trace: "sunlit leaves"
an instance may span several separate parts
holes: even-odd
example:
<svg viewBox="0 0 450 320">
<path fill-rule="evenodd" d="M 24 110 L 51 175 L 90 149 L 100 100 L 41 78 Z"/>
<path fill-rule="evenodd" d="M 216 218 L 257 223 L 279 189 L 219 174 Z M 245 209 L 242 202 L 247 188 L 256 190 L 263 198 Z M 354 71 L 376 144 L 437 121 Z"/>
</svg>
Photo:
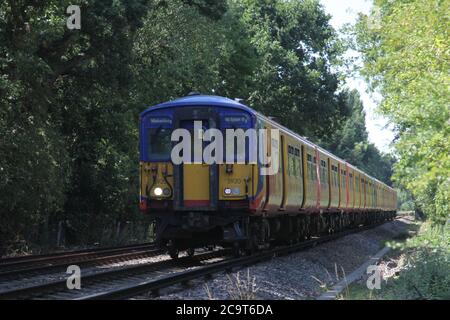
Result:
<svg viewBox="0 0 450 320">
<path fill-rule="evenodd" d="M 450 145 L 449 141 L 450 131 L 449 121 L 450 115 L 450 80 L 449 73 L 450 53 L 448 45 L 449 41 L 449 2 L 438 0 L 395 1 L 377 0 L 374 4 L 381 9 L 381 29 L 371 29 L 367 27 L 367 17 L 362 17 L 356 27 L 359 48 L 363 55 L 365 64 L 362 72 L 372 84 L 384 97 L 379 109 L 397 128 L 399 138 L 396 145 L 396 149 L 400 158 L 396 165 L 394 179 L 406 186 L 416 198 L 416 204 L 430 216 L 442 222 L 449 213 L 448 209 L 450 170 Z"/>
</svg>

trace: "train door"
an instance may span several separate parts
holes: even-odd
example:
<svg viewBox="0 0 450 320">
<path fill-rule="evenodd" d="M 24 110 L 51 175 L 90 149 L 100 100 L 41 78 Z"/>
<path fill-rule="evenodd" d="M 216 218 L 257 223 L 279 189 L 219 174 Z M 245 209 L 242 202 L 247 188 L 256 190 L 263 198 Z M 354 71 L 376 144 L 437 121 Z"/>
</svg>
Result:
<svg viewBox="0 0 450 320">
<path fill-rule="evenodd" d="M 323 154 L 321 154 L 317 149 L 317 154 L 318 176 L 319 174 L 318 180 L 320 184 L 320 195 L 319 193 L 320 201 L 320 207 L 324 208 L 328 208 L 330 204 L 330 197 L 328 169 L 328 157 Z"/>
<path fill-rule="evenodd" d="M 288 195 L 287 184 L 287 173 L 285 169 L 286 167 L 287 161 L 287 157 L 286 136 L 282 134 L 280 136 L 281 147 L 280 145 L 280 154 L 281 176 L 281 180 L 282 198 L 281 209 L 285 210 Z"/>
<path fill-rule="evenodd" d="M 355 206 L 355 194 L 354 177 L 354 173 L 353 169 L 349 168 L 348 169 L 348 187 L 349 199 L 348 208 L 354 208 Z"/>
<path fill-rule="evenodd" d="M 343 209 L 346 208 L 348 203 L 347 198 L 348 195 L 347 190 L 347 178 L 346 165 L 340 162 L 338 167 L 339 173 L 339 189 L 340 201 L 339 208 Z"/>
<path fill-rule="evenodd" d="M 361 196 L 360 187 L 361 183 L 360 180 L 360 176 L 359 172 L 355 170 L 354 172 L 355 190 L 355 207 L 356 209 L 360 208 L 361 204 Z"/>
<path fill-rule="evenodd" d="M 303 172 L 301 158 L 300 145 L 296 144 L 295 140 L 289 139 L 287 142 L 287 154 L 285 166 L 286 187 L 285 189 L 287 193 L 287 200 L 285 204 L 286 210 L 290 211 L 294 211 L 298 210 L 301 206 L 303 201 Z"/>
<path fill-rule="evenodd" d="M 190 208 L 208 207 L 210 199 L 210 190 L 209 165 L 203 163 L 202 156 L 199 160 L 194 158 L 194 152 L 195 148 L 203 147 L 202 142 L 203 134 L 208 128 L 208 120 L 195 120 L 196 121 L 201 121 L 202 128 L 194 127 L 194 120 L 182 120 L 180 124 L 180 127 L 189 131 L 191 139 L 191 163 L 186 163 L 182 164 L 182 168 L 183 186 L 182 191 L 183 203 L 183 207 Z"/>
<path fill-rule="evenodd" d="M 339 206 L 339 182 L 338 163 L 333 159 L 329 158 L 330 164 L 330 191 L 331 195 L 330 199 L 330 207 L 333 208 L 338 208 Z"/>
<path fill-rule="evenodd" d="M 265 176 L 266 180 L 266 185 L 268 188 L 266 192 L 266 203 L 264 209 L 265 211 L 274 212 L 278 211 L 282 207 L 283 201 L 283 194 L 284 184 L 283 177 L 284 173 L 283 156 L 282 154 L 284 139 L 281 138 L 281 134 L 272 136 L 270 132 L 271 127 L 266 125 L 265 129 L 267 129 L 267 139 L 266 143 L 267 149 L 267 157 L 271 159 L 271 163 L 267 165 L 278 169 L 274 174 L 270 174 Z"/>
<path fill-rule="evenodd" d="M 317 170 L 317 160 L 316 153 L 314 149 L 306 145 L 302 147 L 303 155 L 303 159 L 304 163 L 303 166 L 305 174 L 304 181 L 306 182 L 304 187 L 305 193 L 304 191 L 305 196 L 303 208 L 317 207 L 319 203 L 318 192 L 321 192 L 318 188 L 318 184 L 317 177 L 318 177 Z"/>
</svg>

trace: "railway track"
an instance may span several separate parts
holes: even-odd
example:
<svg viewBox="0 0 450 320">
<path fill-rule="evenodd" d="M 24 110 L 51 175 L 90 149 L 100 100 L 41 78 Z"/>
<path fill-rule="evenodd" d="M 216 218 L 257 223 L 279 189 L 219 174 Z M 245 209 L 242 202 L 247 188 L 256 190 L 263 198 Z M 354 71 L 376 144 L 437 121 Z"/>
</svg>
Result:
<svg viewBox="0 0 450 320">
<path fill-rule="evenodd" d="M 67 290 L 66 278 L 20 288 L 14 288 L 4 291 L 0 291 L 0 299 L 73 299 L 77 300 L 104 299 L 124 299 L 151 292 L 158 294 L 159 290 L 182 283 L 187 283 L 192 280 L 204 277 L 209 277 L 216 273 L 227 272 L 279 256 L 303 250 L 347 235 L 376 227 L 385 222 L 373 225 L 363 226 L 334 234 L 318 237 L 292 245 L 278 247 L 249 256 L 232 258 L 229 250 L 222 250 L 199 254 L 192 257 L 183 257 L 176 260 L 166 260 L 153 263 L 142 264 L 119 269 L 81 275 L 81 290 Z M 222 259 L 216 263 L 213 259 Z"/>
<path fill-rule="evenodd" d="M 27 256 L 7 258 L 0 260 L 0 284 L 6 281 L 10 281 L 16 279 L 27 278 L 41 274 L 48 274 L 54 272 L 62 271 L 66 269 L 68 265 L 73 264 L 85 267 L 92 266 L 96 266 L 104 264 L 154 256 L 164 252 L 151 243 L 144 244 L 123 246 L 124 247 L 92 249 L 64 252 L 53 254 Z"/>
<path fill-rule="evenodd" d="M 120 299 L 126 299 L 150 292 L 157 295 L 161 289 L 179 284 L 188 283 L 189 281 L 204 277 L 205 278 L 210 278 L 213 274 L 223 272 L 231 272 L 235 269 L 240 269 L 244 267 L 249 266 L 262 261 L 269 260 L 277 256 L 280 256 L 307 249 L 315 246 L 344 236 L 373 228 L 383 224 L 387 221 L 373 225 L 360 227 L 333 234 L 304 241 L 294 245 L 282 246 L 249 256 L 229 259 L 204 266 L 191 270 L 184 271 L 157 279 L 150 279 L 146 281 L 134 284 L 130 283 L 106 292 L 100 292 L 80 298 L 79 300 Z"/>
<path fill-rule="evenodd" d="M 128 283 L 137 283 L 145 281 L 149 278 L 154 279 L 171 272 L 175 272 L 189 268 L 201 266 L 208 261 L 223 257 L 230 254 L 230 249 L 204 253 L 191 257 L 184 257 L 174 260 L 170 259 L 156 262 L 136 265 L 99 272 L 95 272 L 87 274 L 81 274 L 81 290 L 69 290 L 67 287 L 67 278 L 47 282 L 34 284 L 27 286 L 14 288 L 0 292 L 0 300 L 11 299 L 83 299 L 101 293 L 114 291 Z"/>
<path fill-rule="evenodd" d="M 211 252 L 197 255 L 193 257 L 184 257 L 177 260 L 167 260 L 149 264 L 138 265 L 116 270 L 111 270 L 95 274 L 81 275 L 81 290 L 67 290 L 66 279 L 31 286 L 23 288 L 17 288 L 4 292 L 0 292 L 0 299 L 72 299 L 79 300 L 102 299 L 125 299 L 149 292 L 158 293 L 161 289 L 203 277 L 209 277 L 216 273 L 237 269 L 279 256 L 313 247 L 321 243 L 327 242 L 350 234 L 376 227 L 381 224 L 369 225 L 301 242 L 294 245 L 282 246 L 249 256 L 236 258 L 228 258 L 230 252 L 226 250 Z M 215 263 L 214 258 L 226 258 Z"/>
<path fill-rule="evenodd" d="M 62 256 L 72 255 L 72 256 L 92 253 L 107 252 L 120 252 L 120 251 L 136 249 L 144 247 L 154 246 L 154 243 L 141 243 L 139 244 L 133 244 L 117 247 L 92 248 L 76 250 L 55 252 L 47 254 L 27 255 L 22 256 L 4 257 L 0 258 L 0 268 L 4 265 L 12 264 L 16 263 L 18 264 L 23 263 L 29 261 L 43 261 L 47 259 L 51 259 L 56 258 Z"/>
</svg>

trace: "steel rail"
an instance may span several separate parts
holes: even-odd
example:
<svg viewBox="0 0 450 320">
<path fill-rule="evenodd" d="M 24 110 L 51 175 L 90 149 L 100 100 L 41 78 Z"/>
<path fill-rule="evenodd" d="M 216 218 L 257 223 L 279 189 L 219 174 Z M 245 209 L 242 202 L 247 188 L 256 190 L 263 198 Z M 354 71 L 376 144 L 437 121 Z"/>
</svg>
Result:
<svg viewBox="0 0 450 320">
<path fill-rule="evenodd" d="M 151 249 L 157 247 L 152 243 L 142 243 L 144 244 L 130 245 L 118 247 L 100 248 L 96 248 L 80 250 L 61 252 L 50 254 L 13 257 L 0 259 L 0 270 L 11 269 L 23 268 L 31 265 L 46 264 L 68 259 L 82 257 L 80 258 L 112 254 L 117 254 L 123 252 L 130 252 L 133 250 Z"/>
<path fill-rule="evenodd" d="M 68 298 L 77 300 L 94 299 L 120 299 L 129 298 L 147 292 L 158 292 L 161 288 L 166 288 L 179 283 L 186 283 L 197 278 L 210 276 L 213 274 L 225 271 L 231 271 L 236 268 L 240 268 L 279 256 L 313 247 L 319 244 L 331 241 L 348 235 L 377 227 L 390 220 L 366 226 L 361 226 L 330 235 L 326 235 L 308 240 L 292 245 L 278 247 L 249 256 L 237 258 L 233 258 L 218 262 L 213 262 L 205 266 L 201 266 L 196 269 L 178 272 L 174 274 L 151 280 L 136 280 L 130 279 L 138 274 L 144 275 L 148 272 L 163 270 L 162 268 L 182 266 L 183 264 L 192 265 L 202 260 L 211 259 L 215 256 L 226 256 L 225 252 L 226 250 L 203 254 L 192 257 L 184 257 L 177 260 L 167 260 L 149 264 L 144 264 L 113 270 L 106 271 L 82 276 L 82 282 L 84 286 L 88 283 L 88 285 L 98 284 L 100 280 L 105 279 L 115 280 L 120 279 L 125 280 L 128 278 L 133 281 L 126 281 L 126 285 L 115 286 L 114 288 L 91 294 L 83 295 L 74 294 Z M 56 294 L 57 299 L 63 296 L 58 297 L 58 293 L 71 295 L 75 290 L 68 290 L 66 286 L 66 279 L 42 284 L 32 285 L 27 287 L 17 288 L 0 292 L 0 299 L 35 298 L 33 297 L 43 298 L 48 297 L 51 293 Z M 396 217 L 395 220 L 402 217 Z M 50 295 L 53 299 L 55 296 Z"/>
<path fill-rule="evenodd" d="M 2 279 L 10 280 L 15 277 L 15 278 L 39 274 L 43 274 L 55 272 L 58 270 L 62 270 L 71 264 L 75 264 L 81 267 L 94 266 L 101 265 L 118 261 L 122 261 L 155 256 L 159 254 L 163 254 L 164 250 L 152 247 L 151 249 L 127 252 L 110 255 L 105 255 L 90 257 L 82 256 L 81 258 L 73 257 L 65 259 L 55 263 L 40 264 L 36 266 L 32 265 L 28 266 L 29 267 L 2 271 L 0 270 L 0 283 L 6 281 Z"/>
<path fill-rule="evenodd" d="M 173 267 L 180 267 L 198 266 L 202 261 L 219 257 L 224 256 L 230 252 L 230 250 L 220 250 L 201 254 L 191 257 L 184 257 L 174 260 L 170 259 L 156 262 L 136 265 L 123 268 L 98 272 L 92 272 L 89 274 L 80 276 L 84 288 L 97 283 L 103 280 L 125 280 L 131 277 L 161 270 Z M 78 290 L 69 290 L 67 287 L 66 278 L 58 280 L 54 280 L 49 282 L 14 288 L 6 290 L 0 292 L 0 300 L 37 298 L 44 298 L 49 295 L 56 296 L 59 294 L 67 294 L 76 296 L 84 294 Z"/>
<path fill-rule="evenodd" d="M 161 289 L 169 287 L 181 283 L 187 283 L 192 280 L 203 277 L 209 277 L 216 273 L 227 271 L 231 271 L 237 268 L 239 269 L 245 266 L 252 265 L 259 262 L 272 259 L 273 257 L 280 256 L 310 248 L 322 243 L 328 242 L 347 235 L 356 233 L 376 227 L 390 221 L 385 221 L 376 224 L 354 228 L 337 233 L 316 238 L 304 241 L 297 244 L 279 247 L 249 256 L 236 258 L 214 263 L 192 270 L 185 271 L 154 280 L 150 280 L 134 284 L 128 284 L 110 291 L 98 293 L 83 297 L 77 298 L 77 300 L 94 300 L 117 299 L 124 299 L 136 296 L 143 293 L 151 292 L 156 293 Z"/>
</svg>

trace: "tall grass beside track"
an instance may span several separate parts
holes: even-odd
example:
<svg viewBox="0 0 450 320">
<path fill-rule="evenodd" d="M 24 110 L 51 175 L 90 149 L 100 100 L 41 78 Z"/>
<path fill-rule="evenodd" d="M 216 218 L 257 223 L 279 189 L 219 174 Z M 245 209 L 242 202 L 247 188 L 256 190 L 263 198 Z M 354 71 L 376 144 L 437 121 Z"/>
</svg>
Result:
<svg viewBox="0 0 450 320">
<path fill-rule="evenodd" d="M 385 266 L 384 273 L 384 280 L 381 281 L 381 289 L 369 290 L 366 285 L 366 278 L 361 281 L 350 286 L 342 298 L 347 299 L 400 299 L 404 300 L 408 299 L 450 299 L 450 223 L 438 226 L 433 225 L 429 222 L 423 222 L 417 235 L 402 241 L 391 241 L 386 244 L 392 248 L 391 253 L 380 263 Z"/>
</svg>

